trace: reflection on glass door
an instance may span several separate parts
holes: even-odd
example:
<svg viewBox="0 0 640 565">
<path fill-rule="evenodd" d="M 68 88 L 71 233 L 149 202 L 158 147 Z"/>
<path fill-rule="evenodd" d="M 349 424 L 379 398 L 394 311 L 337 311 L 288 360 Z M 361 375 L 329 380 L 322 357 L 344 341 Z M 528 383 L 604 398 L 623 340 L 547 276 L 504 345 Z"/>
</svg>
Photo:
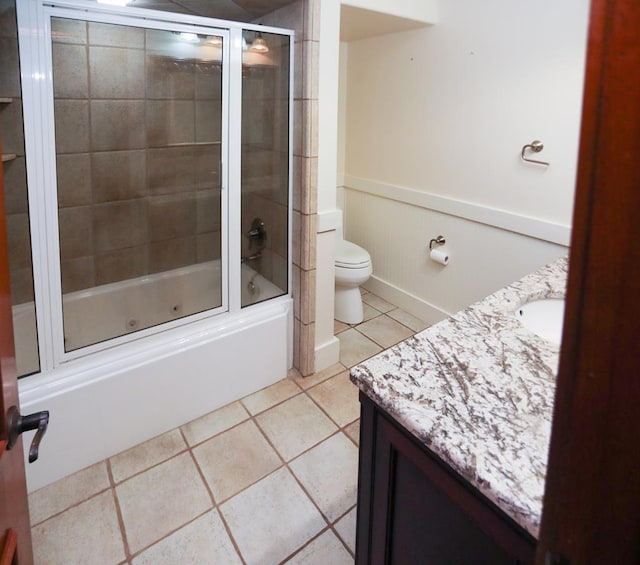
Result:
<svg viewBox="0 0 640 565">
<path fill-rule="evenodd" d="M 288 293 L 289 166 L 290 37 L 286 35 L 243 31 L 245 50 L 243 56 L 242 87 L 242 145 L 241 198 L 242 260 L 241 305 L 246 306 Z"/>
<path fill-rule="evenodd" d="M 53 17 L 51 21 L 60 263 L 65 351 L 70 351 L 184 317 L 223 306 L 223 201 L 220 182 L 223 138 L 222 115 L 223 104 L 222 37 Z"/>
</svg>

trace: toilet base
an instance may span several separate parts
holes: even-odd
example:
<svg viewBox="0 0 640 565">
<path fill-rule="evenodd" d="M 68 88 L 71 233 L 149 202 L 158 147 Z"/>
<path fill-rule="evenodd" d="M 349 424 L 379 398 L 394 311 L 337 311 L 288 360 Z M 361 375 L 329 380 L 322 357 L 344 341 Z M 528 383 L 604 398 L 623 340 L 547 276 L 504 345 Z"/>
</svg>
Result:
<svg viewBox="0 0 640 565">
<path fill-rule="evenodd" d="M 359 286 L 349 288 L 336 285 L 335 290 L 335 319 L 344 323 L 351 324 L 358 324 L 362 322 L 364 318 L 362 298 Z"/>
</svg>

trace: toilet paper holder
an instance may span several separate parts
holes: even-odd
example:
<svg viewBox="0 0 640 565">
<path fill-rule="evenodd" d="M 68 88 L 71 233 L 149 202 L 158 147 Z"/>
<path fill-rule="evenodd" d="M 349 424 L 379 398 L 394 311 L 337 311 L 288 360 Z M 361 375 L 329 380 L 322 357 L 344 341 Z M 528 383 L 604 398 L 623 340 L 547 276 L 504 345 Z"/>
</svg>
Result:
<svg viewBox="0 0 640 565">
<path fill-rule="evenodd" d="M 443 245 L 446 243 L 446 239 L 441 235 L 438 235 L 437 237 L 430 240 L 429 245 L 429 249 L 432 250 L 434 245 Z"/>
</svg>

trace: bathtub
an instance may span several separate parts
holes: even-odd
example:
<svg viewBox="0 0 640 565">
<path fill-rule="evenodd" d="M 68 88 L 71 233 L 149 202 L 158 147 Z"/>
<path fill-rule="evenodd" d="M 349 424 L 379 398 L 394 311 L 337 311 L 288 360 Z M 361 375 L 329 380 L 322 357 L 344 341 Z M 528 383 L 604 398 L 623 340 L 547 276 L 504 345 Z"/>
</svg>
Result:
<svg viewBox="0 0 640 565">
<path fill-rule="evenodd" d="M 70 293 L 63 296 L 65 338 L 65 349 L 70 351 L 102 341 L 105 336 L 115 336 L 132 333 L 192 314 L 202 312 L 221 305 L 222 299 L 220 284 L 221 261 L 216 260 L 199 264 Z M 39 371 L 34 302 L 28 302 L 12 307 L 18 369 L 18 375 L 28 375 Z M 281 289 L 245 264 L 241 265 L 241 304 L 246 305 L 256 304 L 283 294 Z"/>
<path fill-rule="evenodd" d="M 279 288 L 243 263 L 241 270 L 241 301 L 252 306 L 235 313 L 223 313 L 188 323 L 63 363 L 51 371 L 34 374 L 19 380 L 22 413 L 50 410 L 51 422 L 37 463 L 27 466 L 28 487 L 31 491 L 202 415 L 285 377 L 292 360 L 292 299 Z M 175 318 L 203 311 L 221 303 L 220 261 L 214 261 L 67 294 L 63 299 L 65 318 L 65 343 L 68 351 L 99 341 L 106 333 L 133 333 Z M 36 323 L 33 302 L 14 306 L 14 327 L 19 374 L 38 371 L 38 359 L 35 344 Z"/>
</svg>

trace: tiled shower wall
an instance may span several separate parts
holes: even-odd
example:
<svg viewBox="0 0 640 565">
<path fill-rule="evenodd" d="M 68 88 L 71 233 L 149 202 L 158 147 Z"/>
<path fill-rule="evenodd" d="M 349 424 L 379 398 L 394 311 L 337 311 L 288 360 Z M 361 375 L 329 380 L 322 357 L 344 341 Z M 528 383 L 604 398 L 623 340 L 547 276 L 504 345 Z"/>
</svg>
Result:
<svg viewBox="0 0 640 565">
<path fill-rule="evenodd" d="M 148 46 L 168 32 L 69 20 L 53 20 L 53 51 L 58 189 L 62 283 L 63 293 L 211 260 L 220 257 L 220 216 L 219 183 L 221 70 L 217 64 L 190 60 L 178 61 L 152 51 Z"/>
<path fill-rule="evenodd" d="M 0 101 L 0 129 L 3 145 L 2 151 L 5 155 L 15 154 L 17 158 L 2 163 L 4 175 L 8 242 L 9 240 L 12 295 L 12 300 L 14 304 L 27 302 L 33 300 L 33 290 L 26 176 L 20 77 L 15 4 L 14 0 L 0 0 L 0 98 L 11 101 Z"/>
<path fill-rule="evenodd" d="M 107 231 L 117 237 L 117 229 L 147 234 L 151 231 L 162 239 L 128 247 L 117 247 L 117 239 L 110 244 L 116 248 L 82 254 L 89 247 L 71 234 L 65 256 L 70 272 L 77 270 L 77 276 L 70 276 L 65 285 L 66 289 L 81 288 L 82 284 L 107 282 L 110 276 L 136 276 L 144 268 L 161 270 L 178 266 L 182 260 L 209 258 L 197 249 L 205 234 L 212 238 L 219 237 L 219 217 L 199 215 L 187 225 L 195 226 L 195 232 L 187 234 L 165 233 L 170 226 L 162 226 L 150 219 L 149 210 L 169 209 L 172 214 L 193 219 L 193 208 L 187 204 L 194 199 L 212 198 L 217 195 L 216 189 L 188 191 L 172 190 L 192 174 L 189 170 L 180 169 L 180 163 L 197 161 L 197 155 L 178 149 L 160 147 L 155 153 L 171 157 L 167 160 L 159 159 L 163 176 L 168 180 L 164 191 L 153 195 L 153 204 L 144 211 L 134 203 L 138 192 L 156 191 L 158 180 L 135 166 L 136 158 L 146 163 L 154 152 L 124 139 L 122 149 L 107 151 L 115 161 L 120 157 L 129 168 L 137 171 L 120 192 L 108 187 L 101 189 L 110 200 L 103 202 L 103 215 L 113 216 L 117 226 Z M 318 23 L 318 0 L 300 0 L 260 19 L 259 23 L 295 29 L 294 114 L 295 118 L 293 178 L 293 229 L 294 365 L 304 376 L 314 372 L 317 191 Z M 17 153 L 19 158 L 4 167 L 9 233 L 15 255 L 12 259 L 12 291 L 15 303 L 32 300 L 26 188 L 20 95 L 17 36 L 12 0 L 0 0 L 0 96 L 15 97 L 12 105 L 0 105 L 0 118 L 6 152 Z M 73 140 L 78 132 L 84 143 L 72 147 L 59 161 L 64 161 L 58 171 L 60 182 L 66 185 L 70 198 L 61 202 L 65 214 L 73 214 L 73 208 L 78 209 L 76 221 L 95 246 L 93 217 L 82 211 L 87 201 L 87 181 L 94 173 L 88 151 L 91 141 L 107 135 L 107 130 L 93 132 L 88 115 L 72 126 Z M 70 52 L 86 48 L 86 35 L 80 34 L 69 43 Z M 66 100 L 90 107 L 89 99 L 75 93 Z M 274 247 L 282 246 L 283 234 L 272 233 Z M 187 203 L 172 210 L 172 203 L 179 203 L 183 196 Z M 263 201 L 256 200 L 253 205 L 262 210 Z M 174 76 L 163 84 L 165 89 L 170 87 Z M 87 61 L 79 72 L 88 73 Z M 180 134 L 164 130 L 166 136 Z M 213 209 L 209 204 L 197 209 Z M 244 217 L 253 218 L 249 211 Z M 194 112 L 198 111 L 193 98 Z M 149 134 L 145 130 L 142 140 Z"/>
<path fill-rule="evenodd" d="M 295 29 L 294 117 L 293 210 L 293 258 L 294 332 L 294 366 L 304 376 L 314 373 L 315 339 L 316 235 L 317 231 L 317 179 L 318 167 L 317 148 L 318 90 L 317 86 L 319 42 L 319 0 L 299 0 L 258 20 L 257 23 Z"/>
</svg>

